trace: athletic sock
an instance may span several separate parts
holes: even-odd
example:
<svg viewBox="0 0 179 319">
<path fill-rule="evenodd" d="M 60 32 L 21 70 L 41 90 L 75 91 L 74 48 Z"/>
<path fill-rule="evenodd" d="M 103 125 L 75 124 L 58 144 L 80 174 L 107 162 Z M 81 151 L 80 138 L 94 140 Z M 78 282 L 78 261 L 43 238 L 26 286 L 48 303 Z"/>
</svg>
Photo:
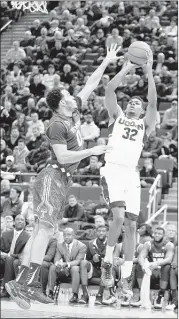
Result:
<svg viewBox="0 0 179 319">
<path fill-rule="evenodd" d="M 121 265 L 121 277 L 123 278 L 127 278 L 131 276 L 133 265 L 133 261 L 126 261 L 122 264 L 124 265 Z"/>
<path fill-rule="evenodd" d="M 20 284 L 24 284 L 27 278 L 29 270 L 29 267 L 22 265 L 21 265 L 17 276 L 16 278 L 16 282 Z"/>
<path fill-rule="evenodd" d="M 97 294 L 99 296 L 103 296 L 104 288 L 103 286 L 100 286 Z"/>
<path fill-rule="evenodd" d="M 176 302 L 177 296 L 177 290 L 176 289 L 172 289 L 171 291 L 172 299 L 172 304 L 175 300 Z"/>
<path fill-rule="evenodd" d="M 26 281 L 28 286 L 33 286 L 34 284 L 35 283 L 39 281 L 39 277 L 41 265 L 40 265 L 36 263 L 30 263 L 29 273 L 28 274 L 27 279 Z"/>
<path fill-rule="evenodd" d="M 114 246 L 111 246 L 107 245 L 106 248 L 106 253 L 104 258 L 104 262 L 108 262 L 112 264 L 113 262 L 113 256 Z"/>
<path fill-rule="evenodd" d="M 163 297 L 164 297 L 165 291 L 164 289 L 160 289 L 158 293 L 158 296 Z"/>
<path fill-rule="evenodd" d="M 115 296 L 114 287 L 110 287 L 112 288 L 109 288 L 110 296 Z"/>
<path fill-rule="evenodd" d="M 82 285 L 82 289 L 83 293 L 84 296 L 88 296 L 88 290 L 86 285 Z"/>
</svg>

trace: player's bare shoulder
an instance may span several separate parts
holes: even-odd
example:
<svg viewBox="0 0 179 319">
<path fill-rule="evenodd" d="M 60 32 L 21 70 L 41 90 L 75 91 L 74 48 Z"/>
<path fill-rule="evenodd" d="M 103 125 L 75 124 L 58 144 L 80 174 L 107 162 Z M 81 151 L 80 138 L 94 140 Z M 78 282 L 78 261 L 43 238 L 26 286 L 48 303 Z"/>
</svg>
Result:
<svg viewBox="0 0 179 319">
<path fill-rule="evenodd" d="M 175 249 L 175 247 L 173 243 L 169 241 L 169 242 L 166 243 L 165 248 L 166 251 L 174 251 Z"/>
</svg>

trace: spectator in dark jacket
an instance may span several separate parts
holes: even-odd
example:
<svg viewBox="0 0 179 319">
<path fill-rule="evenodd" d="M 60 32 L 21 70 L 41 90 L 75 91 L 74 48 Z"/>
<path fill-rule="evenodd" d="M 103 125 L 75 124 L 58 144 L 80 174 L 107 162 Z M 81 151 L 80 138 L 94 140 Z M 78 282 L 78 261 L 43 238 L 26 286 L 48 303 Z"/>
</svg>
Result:
<svg viewBox="0 0 179 319">
<path fill-rule="evenodd" d="M 5 129 L 6 133 L 8 133 L 13 122 L 16 118 L 16 113 L 14 109 L 13 110 L 11 102 L 7 101 L 6 102 L 4 107 L 1 107 L 0 114 L 0 123 L 1 127 Z"/>
<path fill-rule="evenodd" d="M 14 187 L 10 189 L 10 194 L 9 198 L 5 199 L 5 200 L 2 206 L 2 215 L 3 217 L 7 216 L 11 216 L 15 219 L 16 216 L 21 213 L 22 205 L 23 204 L 20 198 L 19 198 L 21 194 L 21 189 L 18 187 Z"/>
<path fill-rule="evenodd" d="M 104 258 L 106 250 L 107 238 L 107 230 L 106 226 L 102 225 L 98 227 L 96 231 L 97 237 L 97 238 L 93 240 L 90 241 L 87 248 L 86 256 L 86 260 L 82 260 L 80 263 L 80 273 L 82 288 L 83 294 L 80 300 L 79 301 L 80 303 L 87 304 L 89 300 L 88 289 L 88 280 L 92 279 L 93 278 L 100 278 L 101 276 L 101 263 L 103 258 Z M 99 302 L 98 304 L 102 304 L 102 299 L 104 288 L 102 283 L 101 281 L 100 285 L 96 298 L 96 302 L 100 301 Z"/>
<path fill-rule="evenodd" d="M 144 165 L 141 171 L 140 172 L 141 186 L 144 187 L 149 187 L 154 181 L 157 175 L 157 172 L 153 164 L 153 159 L 151 158 L 146 158 L 144 162 Z M 143 179 L 144 178 L 146 179 Z"/>
<path fill-rule="evenodd" d="M 30 30 L 31 30 L 31 33 L 34 37 L 35 35 L 35 38 L 39 37 L 41 34 L 41 28 L 40 24 L 41 24 L 39 19 L 35 19 L 37 20 L 34 20 L 33 25 Z"/>
<path fill-rule="evenodd" d="M 22 97 L 18 98 L 17 102 L 16 100 L 17 104 L 18 104 L 22 106 L 22 110 L 23 109 L 27 107 L 28 100 L 31 96 L 32 98 L 32 96 L 28 87 L 25 87 L 23 91 L 23 93 Z"/>
<path fill-rule="evenodd" d="M 6 142 L 9 148 L 13 150 L 17 145 L 18 147 L 18 142 L 20 138 L 21 138 L 20 133 L 17 127 L 12 127 L 10 134 L 10 136 L 7 140 L 6 138 Z"/>
<path fill-rule="evenodd" d="M 1 259 L 5 265 L 5 271 L 4 276 L 3 285 L 8 282 L 14 279 L 15 279 L 14 269 L 14 265 L 18 262 L 24 247 L 26 244 L 29 238 L 29 234 L 24 230 L 25 225 L 25 221 L 23 216 L 19 215 L 15 217 L 15 227 L 14 229 L 9 231 L 5 231 L 2 235 L 1 242 Z M 1 297 L 10 297 L 4 287 L 1 293 Z"/>
<path fill-rule="evenodd" d="M 74 195 L 70 195 L 68 199 L 68 204 L 66 208 L 65 209 L 63 216 L 62 223 L 65 224 L 69 222 L 72 222 L 79 221 L 83 220 L 84 216 L 84 209 L 82 205 L 78 203 L 76 197 Z"/>
<path fill-rule="evenodd" d="M 82 175 L 86 175 L 90 176 L 88 177 L 81 178 L 81 181 L 82 185 L 87 185 L 85 184 L 89 181 L 93 181 L 91 182 L 98 185 L 99 184 L 99 180 L 98 176 L 100 176 L 100 172 L 98 162 L 98 157 L 96 156 L 91 156 L 90 158 L 90 162 L 89 166 L 86 167 L 79 170 L 80 174 Z M 89 175 L 96 175 L 96 177 L 92 177 Z"/>
<path fill-rule="evenodd" d="M 50 265 L 52 264 L 56 251 L 57 244 L 57 240 L 56 239 L 52 237 L 49 242 L 48 247 L 47 247 L 45 256 L 43 260 L 42 267 L 41 265 L 40 278 L 41 284 L 43 293 L 46 295 L 46 291 L 48 280 L 48 276 Z"/>
<path fill-rule="evenodd" d="M 12 150 L 11 149 L 7 147 L 6 143 L 2 138 L 0 141 L 0 165 L 5 164 L 5 161 L 7 156 L 12 154 Z"/>
<path fill-rule="evenodd" d="M 144 148 L 142 153 L 142 157 L 146 158 L 150 157 L 154 159 L 157 158 L 158 158 L 159 155 L 162 147 L 162 141 L 158 136 L 157 138 L 156 133 L 154 130 L 150 135 L 147 141 L 144 142 Z"/>
<path fill-rule="evenodd" d="M 27 145 L 28 150 L 34 150 L 40 147 L 42 143 L 42 142 L 46 141 L 46 139 L 44 135 L 40 134 L 40 131 L 38 127 L 34 127 L 32 130 L 33 134 L 33 138 L 32 139 Z"/>
<path fill-rule="evenodd" d="M 29 89 L 30 87 L 30 93 L 34 95 L 38 100 L 39 98 L 44 96 L 44 93 L 46 89 L 44 85 L 41 83 L 40 79 L 40 75 L 38 74 L 36 74 L 33 79 L 33 82 L 31 83 Z"/>
<path fill-rule="evenodd" d="M 29 154 L 27 155 L 26 160 L 26 166 L 29 170 L 39 172 L 44 168 L 47 162 L 50 158 L 51 157 L 51 153 L 49 149 L 48 148 L 48 143 L 44 142 L 42 142 L 41 146 L 37 149 L 31 150 Z"/>
<path fill-rule="evenodd" d="M 19 172 L 18 171 L 17 167 L 18 166 L 14 165 L 14 156 L 10 155 L 9 154 L 6 158 L 6 164 L 1 165 L 1 179 L 6 179 L 10 181 L 14 182 L 18 181 L 18 177 L 15 173 Z"/>
<path fill-rule="evenodd" d="M 23 47 L 24 49 L 31 48 L 31 50 L 33 49 L 34 45 L 34 37 L 32 37 L 31 30 L 30 32 L 29 30 L 24 33 L 24 38 L 20 43 L 20 47 Z M 28 51 L 27 52 L 28 54 Z"/>
</svg>

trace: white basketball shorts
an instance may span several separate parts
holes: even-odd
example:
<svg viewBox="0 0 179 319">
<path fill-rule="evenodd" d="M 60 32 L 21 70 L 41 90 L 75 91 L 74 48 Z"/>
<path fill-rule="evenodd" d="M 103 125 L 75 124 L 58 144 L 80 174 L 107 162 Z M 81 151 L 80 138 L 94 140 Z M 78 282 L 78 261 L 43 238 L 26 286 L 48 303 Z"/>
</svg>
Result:
<svg viewBox="0 0 179 319">
<path fill-rule="evenodd" d="M 117 207 L 126 207 L 126 212 L 139 217 L 140 207 L 140 198 L 141 194 L 140 181 L 140 177 L 139 173 L 134 169 L 130 169 L 126 167 L 117 165 L 117 164 L 106 163 L 106 165 L 100 169 L 101 176 L 104 176 L 108 187 L 109 198 L 110 202 L 110 208 Z"/>
</svg>

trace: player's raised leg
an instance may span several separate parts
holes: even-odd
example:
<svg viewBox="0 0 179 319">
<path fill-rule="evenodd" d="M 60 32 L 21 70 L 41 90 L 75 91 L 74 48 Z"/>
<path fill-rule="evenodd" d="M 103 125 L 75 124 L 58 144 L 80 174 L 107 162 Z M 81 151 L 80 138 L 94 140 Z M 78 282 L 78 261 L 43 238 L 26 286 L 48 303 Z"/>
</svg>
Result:
<svg viewBox="0 0 179 319">
<path fill-rule="evenodd" d="M 37 222 L 36 224 L 32 235 L 29 239 L 24 248 L 23 253 L 23 257 L 21 265 L 17 276 L 16 279 L 6 283 L 6 289 L 14 301 L 23 309 L 29 309 L 30 307 L 30 299 L 20 293 L 21 288 L 25 281 L 26 280 L 29 269 L 30 263 L 30 254 L 32 246 L 34 239 L 38 232 L 39 226 Z"/>
</svg>

